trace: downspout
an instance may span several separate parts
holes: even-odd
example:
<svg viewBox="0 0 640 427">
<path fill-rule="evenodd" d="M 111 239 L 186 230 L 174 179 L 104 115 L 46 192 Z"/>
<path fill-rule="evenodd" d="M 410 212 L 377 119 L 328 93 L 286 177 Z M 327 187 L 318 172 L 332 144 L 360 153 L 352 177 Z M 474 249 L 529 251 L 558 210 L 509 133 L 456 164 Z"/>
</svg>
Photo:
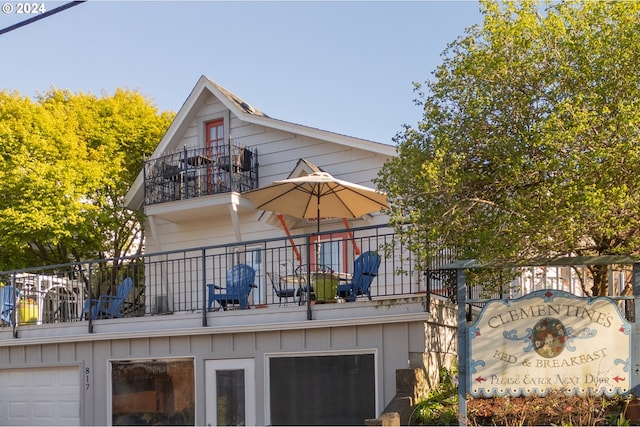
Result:
<svg viewBox="0 0 640 427">
<path fill-rule="evenodd" d="M 169 283 L 167 267 L 167 263 L 161 261 L 161 292 L 166 296 L 167 300 L 167 308 L 173 307 L 173 296 L 169 288 Z M 156 246 L 156 252 L 163 252 L 162 245 L 158 236 L 157 229 L 157 225 L 154 214 L 149 216 L 147 216 L 149 225 L 151 230 L 151 235 L 153 236 Z M 153 301 L 148 302 L 153 304 Z"/>
<path fill-rule="evenodd" d="M 230 194 L 230 198 L 229 211 L 237 243 L 243 241 L 241 232 L 240 227 L 240 223 L 238 215 L 239 196 L 235 193 L 231 192 Z"/>
</svg>

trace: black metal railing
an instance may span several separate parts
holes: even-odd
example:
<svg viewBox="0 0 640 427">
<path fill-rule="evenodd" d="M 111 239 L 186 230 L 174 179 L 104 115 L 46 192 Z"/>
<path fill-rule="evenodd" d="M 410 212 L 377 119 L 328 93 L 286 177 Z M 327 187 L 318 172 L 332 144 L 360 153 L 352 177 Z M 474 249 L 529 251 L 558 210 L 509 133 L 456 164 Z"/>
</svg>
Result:
<svg viewBox="0 0 640 427">
<path fill-rule="evenodd" d="M 144 184 L 145 204 L 148 205 L 230 192 L 244 192 L 258 187 L 258 163 L 257 150 L 241 146 L 223 144 L 215 148 L 187 148 L 155 158 L 149 159 L 144 162 Z"/>
<path fill-rule="evenodd" d="M 423 265 L 399 241 L 392 229 L 386 226 L 373 226 L 323 233 L 318 241 L 315 234 L 309 234 L 148 254 L 142 256 L 100 260 L 0 272 L 1 289 L 10 287 L 12 291 L 0 293 L 0 307 L 5 307 L 0 322 L 4 326 L 74 322 L 119 317 L 134 317 L 183 312 L 208 312 L 220 309 L 216 296 L 229 284 L 228 274 L 235 265 L 246 264 L 255 272 L 248 303 L 252 307 L 296 307 L 306 302 L 308 296 L 317 303 L 348 302 L 350 296 L 343 292 L 341 298 L 337 291 L 353 280 L 355 260 L 367 251 L 375 251 L 380 257 L 380 264 L 369 286 L 372 299 L 425 293 L 425 274 L 416 266 Z M 284 299 L 280 290 L 286 288 L 298 290 Z M 444 287 L 432 280 L 430 284 L 432 289 Z M 352 299 L 367 299 L 367 294 Z M 10 295 L 3 301 L 3 294 Z M 230 306 L 239 307 L 232 302 Z"/>
<path fill-rule="evenodd" d="M 70 322 L 87 322 L 90 331 L 94 320 L 122 317 L 137 317 L 184 312 L 201 313 L 206 320 L 207 313 L 220 309 L 219 300 L 234 279 L 233 268 L 241 264 L 248 265 L 255 274 L 251 279 L 247 303 L 251 308 L 262 307 L 296 308 L 311 301 L 315 303 L 347 302 L 344 307 L 350 307 L 349 301 L 367 299 L 369 295 L 350 295 L 344 291 L 348 284 L 354 282 L 356 260 L 370 250 L 380 255 L 380 264 L 370 278 L 370 295 L 373 300 L 413 295 L 443 297 L 455 303 L 455 271 L 439 269 L 455 261 L 455 253 L 440 250 L 437 257 L 427 260 L 418 259 L 388 225 L 338 230 L 322 233 L 319 240 L 315 233 L 146 254 L 138 256 L 88 261 L 0 272 L 0 328 Z M 565 270 L 544 270 L 540 280 L 536 275 L 528 276 L 525 268 L 517 276 L 511 275 L 489 280 L 495 283 L 505 283 L 508 288 L 503 296 L 509 298 L 518 297 L 539 288 L 563 289 L 567 286 L 562 278 L 574 278 L 573 273 Z M 482 297 L 478 292 L 487 287 L 470 281 L 468 285 L 469 299 Z M 617 287 L 628 282 L 627 272 L 620 270 Z M 226 308 L 243 308 L 243 301 L 231 301 Z M 428 299 L 424 309 L 429 310 Z M 214 315 L 224 315 L 222 310 Z M 227 293 L 230 299 L 237 298 Z"/>
</svg>

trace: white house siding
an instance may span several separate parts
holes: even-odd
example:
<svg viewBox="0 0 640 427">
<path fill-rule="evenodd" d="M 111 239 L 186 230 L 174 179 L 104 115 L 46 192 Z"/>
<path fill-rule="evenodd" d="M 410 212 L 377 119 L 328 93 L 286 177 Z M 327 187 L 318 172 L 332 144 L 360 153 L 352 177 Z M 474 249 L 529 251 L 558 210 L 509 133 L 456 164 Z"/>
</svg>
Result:
<svg viewBox="0 0 640 427">
<path fill-rule="evenodd" d="M 235 316 L 209 315 L 210 327 L 198 327 L 199 315 L 123 319 L 119 321 L 95 322 L 96 333 L 55 337 L 56 330 L 34 327 L 21 331 L 22 338 L 0 340 L 0 366 L 4 369 L 25 369 L 34 370 L 59 366 L 61 370 L 73 366 L 82 372 L 80 380 L 80 425 L 109 425 L 111 404 L 110 361 L 194 358 L 195 425 L 205 425 L 205 361 L 227 359 L 255 359 L 256 422 L 259 426 L 269 424 L 268 407 L 271 398 L 267 382 L 268 357 L 276 355 L 303 356 L 307 355 L 374 354 L 376 370 L 376 410 L 377 416 L 395 395 L 395 370 L 411 367 L 408 361 L 416 356 L 440 349 L 430 349 L 429 338 L 425 332 L 425 323 L 429 315 L 423 311 L 421 302 L 408 302 L 402 306 L 363 304 L 356 310 L 372 310 L 366 322 L 354 322 L 355 317 L 341 321 L 334 314 L 347 315 L 336 307 L 328 307 L 318 312 L 318 321 L 284 321 L 281 328 L 277 324 L 277 317 L 259 320 L 261 310 L 251 310 L 252 314 L 242 316 L 246 321 L 245 325 L 231 326 Z M 386 320 L 374 321 L 374 316 L 391 314 Z M 396 317 L 401 311 L 409 315 L 405 321 Z M 49 340 L 50 344 L 30 344 L 38 340 Z M 453 328 L 452 325 L 438 325 L 439 328 Z M 302 312 L 288 314 L 304 317 Z M 83 323 L 77 326 L 77 332 L 82 330 Z"/>
<path fill-rule="evenodd" d="M 295 166 L 300 158 L 304 158 L 339 178 L 367 186 L 373 186 L 373 180 L 387 157 L 373 152 L 307 137 L 242 121 L 226 109 L 223 104 L 209 93 L 181 138 L 166 148 L 165 153 L 180 150 L 183 146 L 196 147 L 204 146 L 204 125 L 207 121 L 223 116 L 229 123 L 229 131 L 234 143 L 258 149 L 260 186 L 266 185 L 275 180 L 286 178 Z M 189 203 L 197 203 L 203 200 L 177 202 L 185 212 L 185 219 L 178 222 L 166 221 L 160 218 L 151 218 L 146 227 L 150 231 L 146 251 L 150 253 L 162 250 L 170 250 L 237 241 L 228 209 L 218 208 L 205 218 L 190 218 L 189 213 Z M 241 216 L 242 240 L 281 236 L 281 231 L 259 220 L 259 211 L 254 214 Z M 313 232 L 313 224 L 295 232 Z"/>
</svg>

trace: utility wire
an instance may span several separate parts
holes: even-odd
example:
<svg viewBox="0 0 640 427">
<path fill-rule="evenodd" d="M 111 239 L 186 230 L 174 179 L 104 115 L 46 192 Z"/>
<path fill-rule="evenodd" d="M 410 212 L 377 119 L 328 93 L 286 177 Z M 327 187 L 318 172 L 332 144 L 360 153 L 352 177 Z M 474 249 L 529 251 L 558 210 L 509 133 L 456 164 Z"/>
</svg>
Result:
<svg viewBox="0 0 640 427">
<path fill-rule="evenodd" d="M 74 6 L 78 5 L 87 1 L 88 0 L 82 0 L 80 1 L 73 1 L 60 6 L 33 17 L 10 26 L 0 30 L 0 35 L 4 34 L 32 23 L 57 13 L 61 12 Z"/>
</svg>

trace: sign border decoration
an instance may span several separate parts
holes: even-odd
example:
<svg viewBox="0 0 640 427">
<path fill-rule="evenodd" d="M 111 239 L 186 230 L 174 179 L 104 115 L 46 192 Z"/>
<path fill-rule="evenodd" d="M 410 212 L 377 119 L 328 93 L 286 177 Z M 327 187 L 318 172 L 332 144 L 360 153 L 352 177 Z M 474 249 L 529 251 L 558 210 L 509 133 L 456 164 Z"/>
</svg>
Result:
<svg viewBox="0 0 640 427">
<path fill-rule="evenodd" d="M 563 391 L 568 395 L 580 395 L 611 396 L 630 393 L 631 334 L 632 324 L 625 319 L 615 301 L 607 297 L 580 297 L 561 290 L 539 290 L 513 300 L 491 300 L 482 309 L 476 321 L 468 327 L 469 355 L 469 374 L 467 378 L 468 392 L 473 397 L 545 395 L 551 391 Z"/>
</svg>

